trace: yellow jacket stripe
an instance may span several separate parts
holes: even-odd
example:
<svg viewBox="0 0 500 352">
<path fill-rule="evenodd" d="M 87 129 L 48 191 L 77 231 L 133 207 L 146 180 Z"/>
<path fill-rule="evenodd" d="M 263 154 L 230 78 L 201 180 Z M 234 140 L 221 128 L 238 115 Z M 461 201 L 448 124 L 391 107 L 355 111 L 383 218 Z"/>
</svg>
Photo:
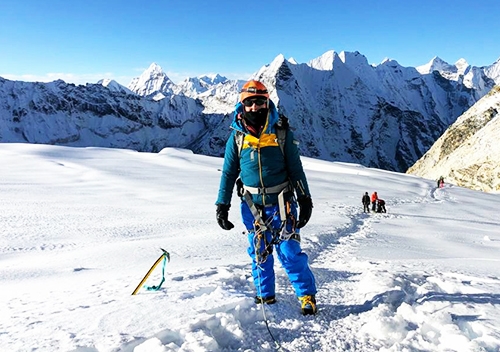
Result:
<svg viewBox="0 0 500 352">
<path fill-rule="evenodd" d="M 251 148 L 258 149 L 264 147 L 275 146 L 279 146 L 278 141 L 276 134 L 272 133 L 270 134 L 263 134 L 258 138 L 249 134 L 245 135 L 245 137 L 243 141 L 242 149 Z"/>
</svg>

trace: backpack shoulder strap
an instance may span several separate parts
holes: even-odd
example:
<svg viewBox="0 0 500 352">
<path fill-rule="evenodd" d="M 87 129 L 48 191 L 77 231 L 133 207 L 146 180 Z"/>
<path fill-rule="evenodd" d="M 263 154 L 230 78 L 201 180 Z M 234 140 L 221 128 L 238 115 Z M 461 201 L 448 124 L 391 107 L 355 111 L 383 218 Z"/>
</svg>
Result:
<svg viewBox="0 0 500 352">
<path fill-rule="evenodd" d="M 276 130 L 278 142 L 280 148 L 283 154 L 285 154 L 284 150 L 285 146 L 287 131 L 289 129 L 289 125 L 288 118 L 280 113 L 278 121 L 276 124 Z"/>
<path fill-rule="evenodd" d="M 241 157 L 241 151 L 243 147 L 243 143 L 245 135 L 244 133 L 240 131 L 236 131 L 235 136 L 235 142 L 237 147 L 238 157 Z"/>
</svg>

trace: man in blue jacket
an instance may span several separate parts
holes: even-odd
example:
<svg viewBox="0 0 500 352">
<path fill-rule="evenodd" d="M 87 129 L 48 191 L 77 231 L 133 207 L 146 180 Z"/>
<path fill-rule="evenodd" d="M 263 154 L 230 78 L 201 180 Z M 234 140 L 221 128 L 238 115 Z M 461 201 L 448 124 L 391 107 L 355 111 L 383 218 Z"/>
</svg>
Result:
<svg viewBox="0 0 500 352">
<path fill-rule="evenodd" d="M 231 134 L 226 145 L 221 181 L 218 195 L 216 217 L 219 225 L 225 230 L 230 230 L 235 226 L 227 219 L 234 186 L 238 182 L 238 193 L 241 198 L 241 210 L 242 220 L 248 232 L 249 247 L 248 252 L 252 260 L 252 274 L 257 293 L 255 303 L 275 304 L 275 278 L 273 249 L 286 272 L 298 298 L 304 315 L 316 314 L 316 286 L 314 276 L 308 264 L 308 256 L 301 250 L 299 229 L 305 226 L 310 218 L 313 206 L 307 182 L 296 143 L 285 119 L 280 118 L 274 103 L 270 100 L 268 90 L 261 82 L 252 80 L 244 84 L 240 94 L 240 101 L 236 104 Z M 300 208 L 300 214 L 297 219 L 297 201 Z"/>
</svg>

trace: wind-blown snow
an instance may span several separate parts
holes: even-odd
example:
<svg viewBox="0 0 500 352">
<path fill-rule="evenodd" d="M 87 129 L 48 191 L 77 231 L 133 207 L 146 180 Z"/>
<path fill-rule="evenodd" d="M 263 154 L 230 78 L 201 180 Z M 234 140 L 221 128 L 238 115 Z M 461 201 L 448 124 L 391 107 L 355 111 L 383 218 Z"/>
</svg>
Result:
<svg viewBox="0 0 500 352">
<path fill-rule="evenodd" d="M 285 274 L 277 262 L 277 304 L 263 308 L 252 303 L 254 292 L 236 195 L 229 215 L 236 229 L 223 232 L 215 222 L 215 202 L 223 159 L 197 155 L 181 149 L 167 149 L 155 154 L 116 149 L 63 147 L 25 144 L 0 144 L 0 286 L 0 350 L 5 351 L 153 352 L 168 351 L 273 351 L 276 347 L 264 323 L 264 313 L 271 332 L 284 351 L 498 351 L 500 346 L 500 240 L 498 212 L 500 196 L 447 185 L 437 190 L 435 183 L 418 177 L 347 164 L 302 158 L 314 200 L 313 217 L 302 233 L 303 245 L 318 283 L 318 315 L 303 317 Z M 141 289 L 136 296 L 130 295 L 161 252 L 160 247 L 169 251 L 172 259 L 166 266 L 166 280 L 159 292 Z M 376 191 L 387 202 L 388 214 L 362 213 L 361 194 Z M 161 278 L 161 267 L 156 268 L 146 285 L 157 285 Z"/>
</svg>

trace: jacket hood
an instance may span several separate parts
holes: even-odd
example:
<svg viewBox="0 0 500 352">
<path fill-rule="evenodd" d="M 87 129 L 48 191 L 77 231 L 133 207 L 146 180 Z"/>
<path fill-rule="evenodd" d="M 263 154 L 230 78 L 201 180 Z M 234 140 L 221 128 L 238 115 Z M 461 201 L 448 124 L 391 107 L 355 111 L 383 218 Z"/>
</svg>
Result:
<svg viewBox="0 0 500 352">
<path fill-rule="evenodd" d="M 274 125 L 278 122 L 279 118 L 278 112 L 274 103 L 269 99 L 269 111 L 267 119 L 267 124 L 265 130 L 262 131 L 262 133 L 269 133 L 274 130 Z M 245 128 L 242 123 L 240 116 L 244 113 L 244 107 L 242 103 L 238 102 L 235 107 L 235 111 L 233 116 L 233 120 L 231 124 L 231 128 L 239 131 L 246 132 Z"/>
</svg>

